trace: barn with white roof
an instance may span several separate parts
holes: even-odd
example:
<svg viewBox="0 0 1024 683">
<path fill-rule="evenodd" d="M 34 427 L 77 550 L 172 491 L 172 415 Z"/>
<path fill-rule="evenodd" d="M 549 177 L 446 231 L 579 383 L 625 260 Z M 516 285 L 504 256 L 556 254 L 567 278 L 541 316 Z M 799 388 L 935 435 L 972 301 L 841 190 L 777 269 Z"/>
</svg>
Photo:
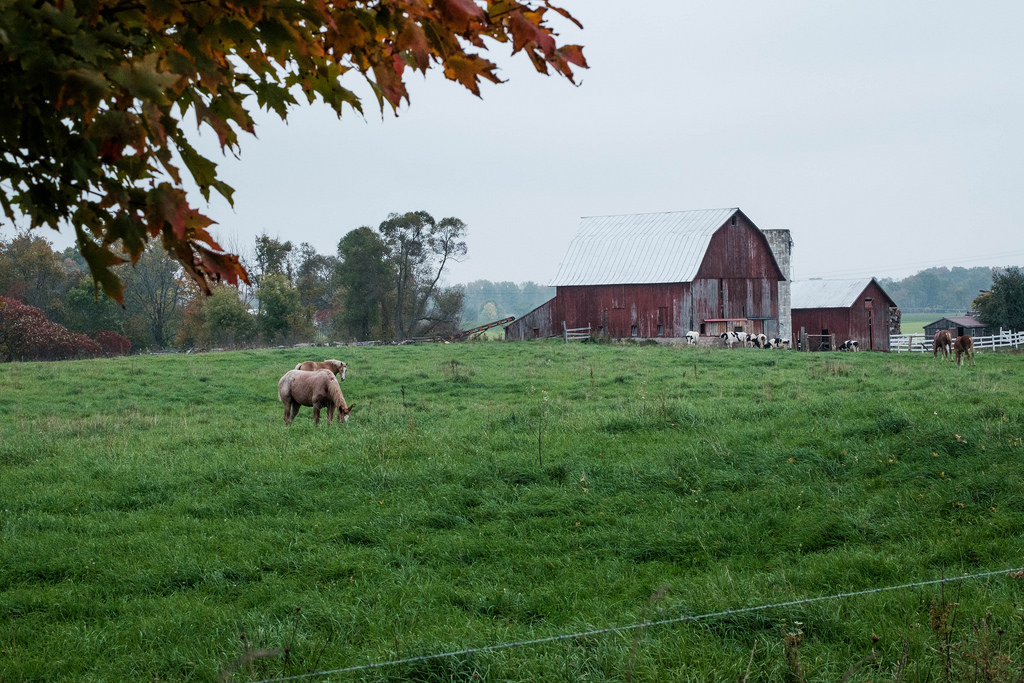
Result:
<svg viewBox="0 0 1024 683">
<path fill-rule="evenodd" d="M 505 327 L 506 339 L 529 339 L 562 335 L 563 328 L 589 328 L 594 335 L 612 338 L 681 339 L 691 330 L 715 339 L 725 330 L 789 337 L 788 275 L 791 241 L 788 230 L 761 231 L 739 208 L 590 217 L 583 218 L 551 285 L 557 289 L 554 298 Z"/>
<path fill-rule="evenodd" d="M 848 340 L 858 341 L 860 350 L 889 351 L 889 334 L 899 334 L 900 313 L 895 303 L 874 278 L 829 280 L 817 279 L 796 281 L 791 284 L 793 343 L 803 350 L 834 350 Z"/>
</svg>

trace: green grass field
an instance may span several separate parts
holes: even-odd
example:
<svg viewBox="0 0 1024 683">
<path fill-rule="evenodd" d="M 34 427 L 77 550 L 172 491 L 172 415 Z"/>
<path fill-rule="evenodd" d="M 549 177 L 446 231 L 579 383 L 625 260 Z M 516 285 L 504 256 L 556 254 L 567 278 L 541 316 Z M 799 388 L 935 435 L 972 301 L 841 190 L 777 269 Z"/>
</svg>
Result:
<svg viewBox="0 0 1024 683">
<path fill-rule="evenodd" d="M 1002 571 L 1024 565 L 1023 356 L 1013 353 L 979 353 L 976 367 L 959 367 L 924 354 L 852 354 L 544 342 L 236 352 L 0 365 L 0 681 L 254 681 L 289 677 L 335 681 L 873 681 L 1020 680 L 1024 673 L 1024 582 Z M 287 429 L 275 390 L 279 376 L 312 353 L 349 362 L 345 397 L 356 406 L 349 424 L 315 427 L 307 407 Z M 316 673 L 410 658 L 407 662 L 321 676 Z M 877 591 L 969 574 L 979 578 Z M 594 633 L 648 621 L 671 623 Z"/>
</svg>

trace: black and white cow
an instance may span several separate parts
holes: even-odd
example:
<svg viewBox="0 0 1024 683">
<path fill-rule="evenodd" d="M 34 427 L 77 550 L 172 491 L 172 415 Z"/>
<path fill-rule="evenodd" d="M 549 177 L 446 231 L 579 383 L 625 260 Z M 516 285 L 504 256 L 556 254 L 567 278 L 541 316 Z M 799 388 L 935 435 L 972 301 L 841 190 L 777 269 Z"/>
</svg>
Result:
<svg viewBox="0 0 1024 683">
<path fill-rule="evenodd" d="M 696 345 L 699 337 L 699 333 L 691 330 L 686 333 L 685 338 L 688 345 Z"/>
<path fill-rule="evenodd" d="M 768 348 L 769 341 L 768 337 L 764 334 L 758 334 L 756 335 L 750 335 L 752 343 L 755 347 L 763 349 Z"/>
<path fill-rule="evenodd" d="M 768 340 L 766 348 L 775 349 L 784 348 L 790 345 L 790 339 L 786 338 L 772 338 Z"/>
<path fill-rule="evenodd" d="M 733 344 L 738 342 L 746 346 L 749 341 L 751 336 L 744 332 L 737 332 L 729 331 L 731 332 L 722 333 L 720 336 L 730 348 L 734 345 Z"/>
<path fill-rule="evenodd" d="M 851 351 L 855 352 L 859 350 L 859 342 L 855 340 L 847 340 L 840 345 L 839 344 L 838 350 L 843 351 Z"/>
</svg>

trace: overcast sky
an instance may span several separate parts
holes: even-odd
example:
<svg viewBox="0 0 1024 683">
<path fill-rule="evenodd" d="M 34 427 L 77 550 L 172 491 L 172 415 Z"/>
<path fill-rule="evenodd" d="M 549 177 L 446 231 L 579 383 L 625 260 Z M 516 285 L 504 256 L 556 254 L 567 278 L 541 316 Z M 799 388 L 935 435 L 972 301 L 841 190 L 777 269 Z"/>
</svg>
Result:
<svg viewBox="0 0 1024 683">
<path fill-rule="evenodd" d="M 562 77 L 538 75 L 524 55 L 510 57 L 504 45 L 489 50 L 508 82 L 484 85 L 481 100 L 435 73 L 410 75 L 411 104 L 381 116 L 367 87 L 349 83 L 364 98 L 367 116 L 348 112 L 339 120 L 323 105 L 300 108 L 285 125 L 270 114 L 259 116 L 258 139 L 243 138 L 241 159 L 220 159 L 221 177 L 236 188 L 234 209 L 215 199 L 204 210 L 218 222 L 216 233 L 226 248 L 248 250 L 260 232 L 295 243 L 310 242 L 320 253 L 333 254 L 342 235 L 363 225 L 376 226 L 392 212 L 425 210 L 438 219 L 452 215 L 468 223 L 468 259 L 450 268 L 449 284 L 482 279 L 546 284 L 554 277 L 582 216 L 739 207 L 762 229 L 785 228 L 793 233 L 793 278 L 874 276 L 900 278 L 932 266 L 1002 266 L 1024 264 L 1024 230 L 1020 224 L 1024 151 L 1024 3 L 1014 0 L 981 2 L 892 0 L 744 2 L 725 0 L 628 3 L 608 0 L 561 0 L 585 28 L 559 23 L 560 43 L 582 43 L 591 68 L 580 71 L 576 88 Z"/>
</svg>

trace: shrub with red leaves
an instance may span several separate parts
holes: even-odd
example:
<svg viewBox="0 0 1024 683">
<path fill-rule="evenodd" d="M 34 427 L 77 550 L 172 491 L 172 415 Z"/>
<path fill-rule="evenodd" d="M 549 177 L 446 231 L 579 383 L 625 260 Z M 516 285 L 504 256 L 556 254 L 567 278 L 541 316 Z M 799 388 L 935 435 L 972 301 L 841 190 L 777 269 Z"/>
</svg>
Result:
<svg viewBox="0 0 1024 683">
<path fill-rule="evenodd" d="M 116 356 L 129 354 L 131 349 L 131 343 L 129 339 L 115 332 L 107 330 L 101 330 L 96 333 L 96 340 L 99 344 L 105 356 Z"/>
<path fill-rule="evenodd" d="M 20 360 L 62 360 L 102 356 L 102 348 L 96 341 L 81 333 L 71 331 L 63 326 L 48 320 L 40 309 L 27 305 L 15 299 L 0 296 L 0 358 L 5 361 Z"/>
</svg>

